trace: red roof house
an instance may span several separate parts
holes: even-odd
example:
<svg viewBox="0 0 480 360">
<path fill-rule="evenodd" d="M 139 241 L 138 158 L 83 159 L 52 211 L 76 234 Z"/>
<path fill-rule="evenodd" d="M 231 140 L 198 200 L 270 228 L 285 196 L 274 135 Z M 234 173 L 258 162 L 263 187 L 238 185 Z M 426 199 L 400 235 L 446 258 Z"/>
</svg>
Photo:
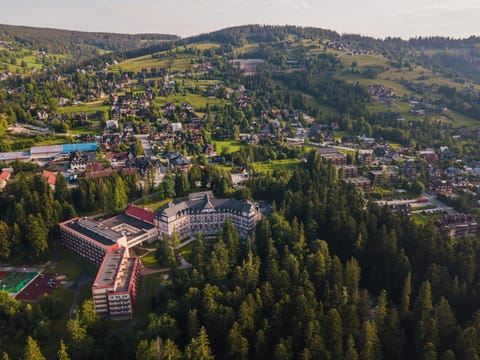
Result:
<svg viewBox="0 0 480 360">
<path fill-rule="evenodd" d="M 55 188 L 56 180 L 56 173 L 45 170 L 42 171 L 42 176 L 45 177 L 48 183 L 53 190 Z"/>
</svg>

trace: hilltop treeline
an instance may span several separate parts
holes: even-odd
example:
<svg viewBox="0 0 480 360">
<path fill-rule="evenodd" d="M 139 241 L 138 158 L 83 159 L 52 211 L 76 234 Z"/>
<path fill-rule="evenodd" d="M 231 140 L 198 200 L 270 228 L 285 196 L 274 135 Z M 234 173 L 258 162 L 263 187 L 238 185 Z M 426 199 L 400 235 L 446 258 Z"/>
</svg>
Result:
<svg viewBox="0 0 480 360">
<path fill-rule="evenodd" d="M 255 25 L 248 25 L 242 26 L 233 27 L 213 32 L 192 37 L 187 39 L 188 42 L 192 42 L 210 41 L 234 45 L 238 44 L 240 41 L 257 42 L 268 42 L 279 41 L 287 39 L 290 35 L 294 35 L 300 37 L 316 39 L 340 39 L 340 35 L 336 32 L 319 28 L 292 26 Z"/>
<path fill-rule="evenodd" d="M 359 48 L 376 52 L 394 59 L 402 59 L 420 63 L 427 67 L 432 67 L 450 77 L 468 78 L 480 82 L 480 72 L 478 71 L 480 59 L 480 53 L 478 49 L 480 38 L 475 35 L 465 39 L 456 39 L 448 37 L 418 37 L 407 40 L 391 37 L 380 39 L 353 34 L 339 34 L 334 31 L 319 28 L 292 26 L 247 25 L 228 28 L 206 34 L 202 34 L 185 40 L 190 43 L 209 41 L 236 46 L 246 42 L 257 42 L 266 44 L 281 41 L 293 41 L 301 39 L 317 40 L 321 42 L 328 40 L 341 42 L 351 48 Z M 432 53 L 426 53 L 425 50 L 436 50 Z"/>
<path fill-rule="evenodd" d="M 155 42 L 171 40 L 179 38 L 174 35 L 158 34 L 135 34 L 137 35 L 94 32 L 87 32 L 22 26 L 0 25 L 0 40 L 7 41 L 16 41 L 32 48 L 54 53 L 70 53 L 88 55 L 96 55 L 98 49 L 114 51 L 123 51 L 149 45 Z"/>
</svg>

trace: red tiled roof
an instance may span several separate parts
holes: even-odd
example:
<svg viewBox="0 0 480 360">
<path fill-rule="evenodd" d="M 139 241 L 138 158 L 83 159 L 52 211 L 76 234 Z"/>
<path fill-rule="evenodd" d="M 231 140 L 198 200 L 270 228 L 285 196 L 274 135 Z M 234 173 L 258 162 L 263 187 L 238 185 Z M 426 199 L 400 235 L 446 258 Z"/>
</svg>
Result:
<svg viewBox="0 0 480 360">
<path fill-rule="evenodd" d="M 118 161 L 118 160 L 122 160 L 126 158 L 128 154 L 127 152 L 118 153 L 110 152 L 106 154 L 105 153 L 104 159 L 109 161 L 114 160 L 114 159 Z"/>
<path fill-rule="evenodd" d="M 8 171 L 2 171 L 0 174 L 0 180 L 9 180 L 9 179 L 11 175 L 12 174 Z"/>
<path fill-rule="evenodd" d="M 154 214 L 153 212 L 133 205 L 131 205 L 125 210 L 125 214 L 126 214 L 134 218 L 142 220 L 148 223 L 153 224 Z"/>
<path fill-rule="evenodd" d="M 46 171 L 48 170 L 43 170 L 42 172 L 42 176 L 44 176 L 47 180 L 48 184 L 53 185 L 57 184 L 56 183 L 56 174 L 54 172 Z"/>
</svg>

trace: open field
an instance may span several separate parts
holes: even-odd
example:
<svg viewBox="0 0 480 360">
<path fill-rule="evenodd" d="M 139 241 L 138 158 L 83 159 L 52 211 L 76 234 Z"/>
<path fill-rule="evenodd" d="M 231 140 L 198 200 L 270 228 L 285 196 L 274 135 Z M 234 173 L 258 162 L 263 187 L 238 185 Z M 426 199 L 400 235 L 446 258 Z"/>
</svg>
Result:
<svg viewBox="0 0 480 360">
<path fill-rule="evenodd" d="M 47 134 L 39 135 L 31 135 L 16 133 L 18 134 L 12 134 L 8 133 L 10 134 L 0 137 L 0 140 L 5 144 L 10 146 L 12 151 L 29 150 L 32 146 L 51 145 L 57 145 L 71 142 L 71 139 L 69 137 L 62 135 Z"/>
<path fill-rule="evenodd" d="M 44 68 L 44 64 L 57 64 L 65 62 L 70 56 L 59 54 L 44 54 L 42 55 L 40 51 L 27 49 L 13 50 L 13 51 L 3 47 L 0 51 L 8 56 L 0 58 L 0 71 L 7 70 L 13 73 L 22 75 L 23 74 L 27 75 Z"/>
<path fill-rule="evenodd" d="M 201 43 L 191 44 L 187 45 L 187 48 L 192 48 L 201 50 L 212 49 L 216 49 L 220 47 L 221 45 L 221 44 L 210 42 L 204 42 L 206 43 Z"/>
<path fill-rule="evenodd" d="M 232 171 L 232 166 L 230 165 L 215 164 L 214 166 L 218 169 L 224 172 L 228 172 Z"/>
<path fill-rule="evenodd" d="M 154 99 L 156 103 L 162 106 L 169 102 L 171 102 L 178 106 L 180 106 L 186 102 L 192 105 L 196 110 L 203 109 L 206 107 L 206 104 L 213 105 L 222 105 L 224 102 L 224 100 L 215 98 L 209 98 L 201 95 L 190 93 L 186 93 L 185 95 L 179 94 L 171 95 L 167 97 L 159 96 Z"/>
<path fill-rule="evenodd" d="M 267 172 L 271 172 L 277 170 L 293 170 L 299 167 L 301 163 L 301 161 L 297 159 L 288 159 L 284 160 L 278 160 L 263 162 L 256 162 L 251 164 L 252 168 L 253 168 L 254 172 L 260 172 L 258 173 Z"/>
<path fill-rule="evenodd" d="M 126 60 L 110 67 L 110 71 L 129 71 L 138 72 L 143 69 L 160 68 L 166 68 L 172 71 L 178 70 L 183 71 L 194 68 L 190 60 L 191 55 L 183 54 L 177 54 L 170 56 L 165 52 L 155 54 L 143 56 Z"/>
<path fill-rule="evenodd" d="M 79 113 L 95 113 L 98 111 L 108 111 L 111 107 L 107 105 L 103 105 L 103 100 L 87 103 L 80 105 L 76 105 L 67 107 L 63 107 L 58 109 L 57 112 L 61 114 L 62 113 L 70 114 Z"/>
<path fill-rule="evenodd" d="M 260 44 L 256 43 L 248 43 L 241 47 L 234 50 L 234 56 L 242 55 L 244 54 L 258 50 Z"/>
<path fill-rule="evenodd" d="M 420 225 L 425 225 L 428 223 L 432 223 L 443 215 L 444 214 L 430 214 L 426 215 L 419 213 L 413 213 L 412 216 L 413 221 L 417 224 Z"/>
<path fill-rule="evenodd" d="M 238 141 L 232 140 L 228 141 L 220 141 L 214 140 L 213 143 L 216 149 L 216 151 L 219 155 L 226 147 L 227 151 L 226 151 L 229 155 L 229 153 L 233 153 L 239 150 L 243 145 Z"/>
</svg>

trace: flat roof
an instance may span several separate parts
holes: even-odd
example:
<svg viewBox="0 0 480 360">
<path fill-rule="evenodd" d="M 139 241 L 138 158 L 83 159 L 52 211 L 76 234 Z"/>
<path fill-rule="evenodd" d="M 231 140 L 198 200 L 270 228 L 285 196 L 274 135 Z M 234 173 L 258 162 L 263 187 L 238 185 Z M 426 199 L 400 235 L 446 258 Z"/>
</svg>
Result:
<svg viewBox="0 0 480 360">
<path fill-rule="evenodd" d="M 96 151 L 98 147 L 97 143 L 95 142 L 89 142 L 85 143 L 75 143 L 65 144 L 61 145 L 61 152 L 63 153 L 67 153 L 79 151 L 85 152 L 92 151 Z"/>
<path fill-rule="evenodd" d="M 24 159 L 29 159 L 30 157 L 30 152 L 26 151 L 28 152 L 4 152 L 0 153 L 0 161 L 7 161 L 19 159 L 19 160 Z"/>
<path fill-rule="evenodd" d="M 61 153 L 62 151 L 62 145 L 52 145 L 50 146 L 35 146 L 31 147 L 31 151 L 30 151 L 32 155 L 38 154 L 42 154 Z"/>
<path fill-rule="evenodd" d="M 64 224 L 68 227 L 86 236 L 107 246 L 115 244 L 122 236 L 122 235 L 110 229 L 103 227 L 100 223 L 84 218 L 80 218 L 80 219 Z"/>
<path fill-rule="evenodd" d="M 122 224 L 127 224 L 140 230 L 145 229 L 145 230 L 149 230 L 154 228 L 156 227 L 152 224 L 148 223 L 139 219 L 134 218 L 130 216 L 124 214 L 120 214 L 118 215 L 100 222 L 104 225 L 108 227 L 113 227 Z"/>
<path fill-rule="evenodd" d="M 101 265 L 94 282 L 93 287 L 106 287 L 113 286 L 115 292 L 121 292 L 128 291 L 129 286 L 135 265 L 136 259 L 134 258 L 125 258 L 125 248 L 120 248 L 115 250 L 114 250 L 107 253 Z"/>
</svg>

